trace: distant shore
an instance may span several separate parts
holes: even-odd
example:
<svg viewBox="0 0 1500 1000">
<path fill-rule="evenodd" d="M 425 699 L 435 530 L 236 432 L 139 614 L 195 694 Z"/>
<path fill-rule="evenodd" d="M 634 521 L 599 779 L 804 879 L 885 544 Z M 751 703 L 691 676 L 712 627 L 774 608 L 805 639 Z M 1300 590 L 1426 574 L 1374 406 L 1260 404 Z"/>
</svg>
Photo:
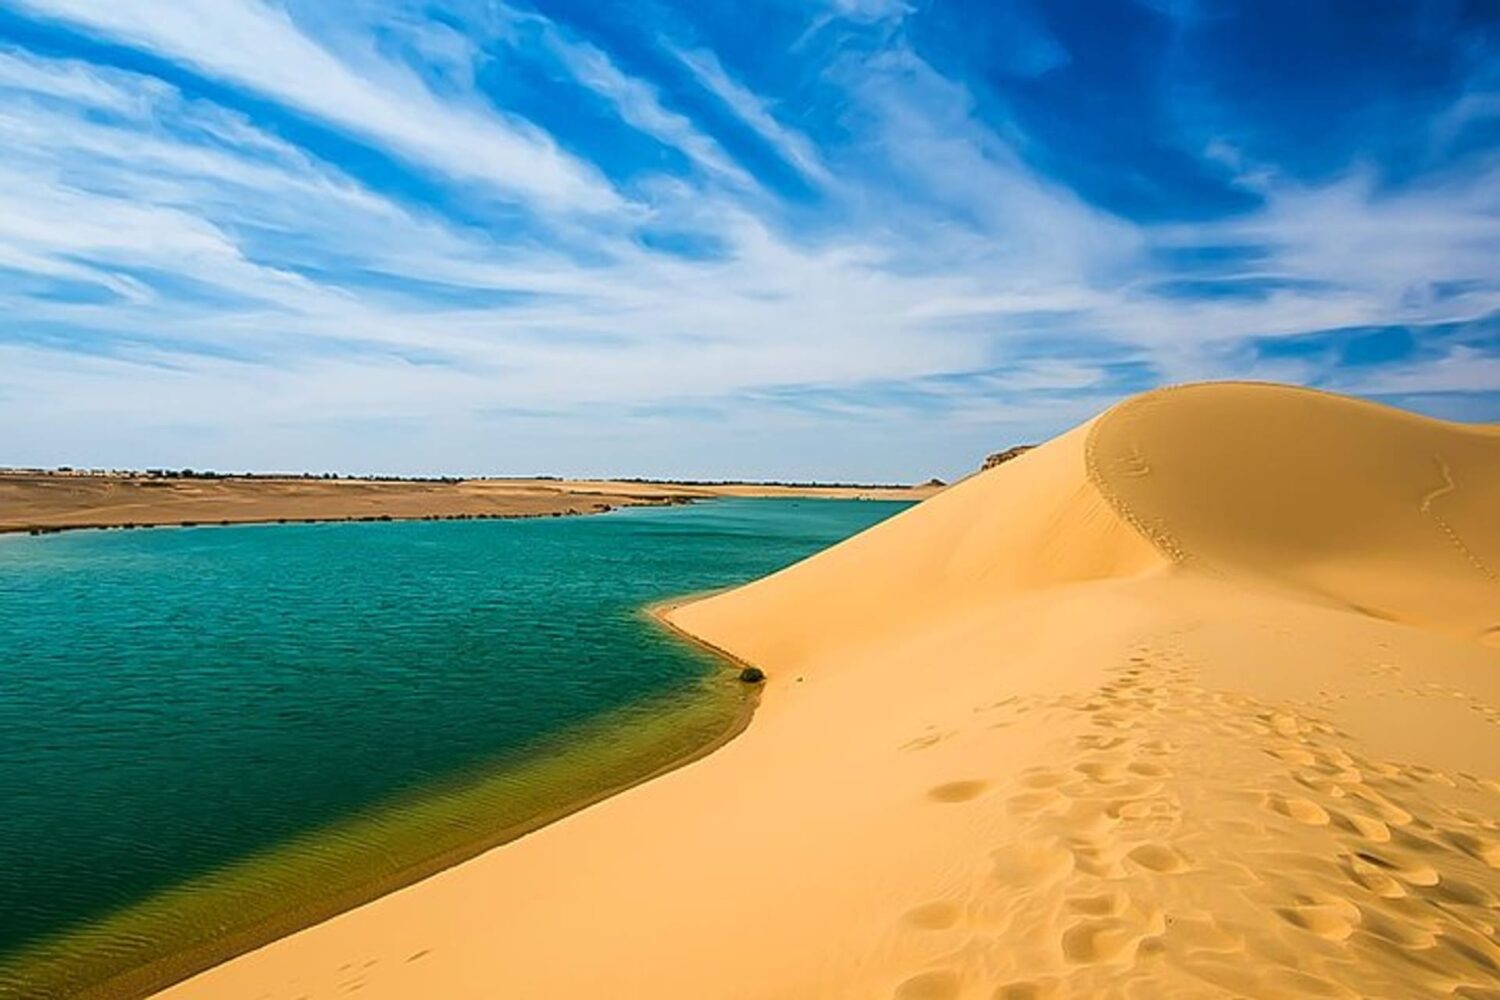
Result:
<svg viewBox="0 0 1500 1000">
<path fill-rule="evenodd" d="M 561 516 L 601 513 L 621 507 L 670 505 L 720 497 L 796 497 L 850 499 L 920 500 L 942 488 L 934 484 L 920 486 L 741 483 L 683 483 L 627 480 L 499 479 L 385 479 L 159 473 L 79 473 L 71 471 L 0 470 L 0 533 L 52 534 L 63 530 L 295 522 L 480 519 Z"/>
</svg>

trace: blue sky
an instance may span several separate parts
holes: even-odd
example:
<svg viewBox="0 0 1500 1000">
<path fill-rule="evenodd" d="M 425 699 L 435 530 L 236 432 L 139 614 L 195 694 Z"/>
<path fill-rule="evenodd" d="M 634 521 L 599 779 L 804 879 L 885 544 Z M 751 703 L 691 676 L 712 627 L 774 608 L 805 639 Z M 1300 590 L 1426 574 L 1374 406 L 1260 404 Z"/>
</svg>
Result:
<svg viewBox="0 0 1500 1000">
<path fill-rule="evenodd" d="M 0 462 L 11 464 L 893 480 L 962 473 L 990 450 L 1056 433 L 1123 396 L 1160 384 L 1211 378 L 1273 378 L 1367 396 L 1458 419 L 1500 421 L 1500 4 L 1448 2 L 1257 0 L 690 0 L 599 4 L 596 0 L 0 0 Z"/>
</svg>

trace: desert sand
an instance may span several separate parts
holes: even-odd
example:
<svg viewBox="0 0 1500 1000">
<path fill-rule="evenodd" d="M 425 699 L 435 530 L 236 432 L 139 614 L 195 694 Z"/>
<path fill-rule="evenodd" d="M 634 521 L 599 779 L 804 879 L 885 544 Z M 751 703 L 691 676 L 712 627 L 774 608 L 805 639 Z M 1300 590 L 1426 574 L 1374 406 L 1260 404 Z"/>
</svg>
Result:
<svg viewBox="0 0 1500 1000">
<path fill-rule="evenodd" d="M 70 529 L 306 521 L 387 520 L 527 517 L 596 513 L 624 506 L 659 505 L 725 496 L 919 500 L 936 492 L 936 487 L 787 485 L 751 483 L 702 484 L 597 480 L 525 479 L 414 480 L 338 479 L 262 476 L 167 478 L 133 474 L 92 475 L 0 470 L 0 532 L 46 532 Z"/>
<path fill-rule="evenodd" d="M 1043 447 L 966 480 L 863 534 L 764 580 L 672 610 L 674 625 L 768 672 L 762 703 L 747 732 L 714 754 L 438 875 L 211 970 L 161 994 L 173 998 L 746 998 L 891 997 L 908 1000 L 1123 996 L 1496 997 L 1500 981 L 1500 429 L 1441 423 L 1363 402 L 1281 387 L 1220 384 L 1157 391 L 1128 401 Z"/>
</svg>

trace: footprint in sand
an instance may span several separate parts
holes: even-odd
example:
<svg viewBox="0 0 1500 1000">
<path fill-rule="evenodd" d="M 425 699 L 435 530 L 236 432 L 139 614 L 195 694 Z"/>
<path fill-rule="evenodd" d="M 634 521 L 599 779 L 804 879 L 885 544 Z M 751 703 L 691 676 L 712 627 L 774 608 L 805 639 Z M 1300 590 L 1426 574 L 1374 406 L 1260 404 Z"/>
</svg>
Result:
<svg viewBox="0 0 1500 1000">
<path fill-rule="evenodd" d="M 1349 857 L 1346 862 L 1346 873 L 1352 882 L 1379 898 L 1388 899 L 1396 899 L 1404 897 L 1408 894 L 1404 886 L 1384 870 L 1383 866 L 1377 865 L 1358 857 Z"/>
<path fill-rule="evenodd" d="M 988 783 L 982 780 L 961 780 L 944 783 L 930 788 L 927 793 L 927 797 L 935 802 L 946 803 L 960 803 L 972 800 L 983 794 L 989 787 Z"/>
<path fill-rule="evenodd" d="M 1500 839 L 1456 830 L 1448 830 L 1443 835 L 1444 839 L 1459 851 L 1485 863 L 1489 868 L 1500 869 Z"/>
<path fill-rule="evenodd" d="M 1021 784 L 1026 787 L 1036 789 L 1053 788 L 1062 784 L 1069 779 L 1067 774 L 1047 768 L 1031 768 L 1021 774 Z"/>
<path fill-rule="evenodd" d="M 1491 890 L 1480 884 L 1466 881 L 1446 875 L 1431 892 L 1432 898 L 1446 905 L 1475 907 L 1487 910 L 1493 910 L 1500 906 L 1500 901 Z"/>
<path fill-rule="evenodd" d="M 1118 815 L 1119 811 L 1114 802 L 1094 799 L 1081 799 L 1070 802 L 1060 821 L 1061 828 L 1073 836 L 1092 839 L 1106 838 L 1121 824 Z"/>
<path fill-rule="evenodd" d="M 1288 764 L 1303 767 L 1310 767 L 1317 763 L 1317 758 L 1311 751 L 1301 747 L 1278 747 L 1264 750 L 1270 755 Z"/>
<path fill-rule="evenodd" d="M 1127 742 L 1127 738 L 1123 736 L 1108 736 L 1097 734 L 1086 734 L 1076 738 L 1075 742 L 1081 749 L 1108 750 L 1118 748 Z"/>
<path fill-rule="evenodd" d="M 1438 935 L 1430 928 L 1411 920 L 1396 917 L 1373 905 L 1361 906 L 1360 934 L 1378 939 L 1387 946 L 1392 945 L 1405 949 L 1422 950 L 1430 949 L 1437 943 Z"/>
<path fill-rule="evenodd" d="M 1049 981 L 1035 980 L 1027 980 L 1005 984 L 997 988 L 992 995 L 992 1000 L 1048 1000 L 1057 995 L 1055 984 Z"/>
<path fill-rule="evenodd" d="M 1160 874 L 1175 874 L 1186 870 L 1189 866 L 1187 861 L 1181 853 L 1169 846 L 1160 844 L 1143 844 L 1130 851 L 1127 857 L 1138 865 L 1150 871 Z"/>
<path fill-rule="evenodd" d="M 1062 933 L 1060 944 L 1064 955 L 1071 963 L 1080 964 L 1108 963 L 1133 958 L 1136 950 L 1148 936 L 1138 924 L 1119 918 L 1104 918 L 1083 921 L 1070 927 Z"/>
<path fill-rule="evenodd" d="M 924 930 L 944 930 L 952 927 L 958 922 L 960 915 L 960 907 L 951 901 L 935 901 L 920 905 L 908 911 L 902 919 L 905 924 Z"/>
<path fill-rule="evenodd" d="M 1128 822 L 1137 822 L 1146 820 L 1161 821 L 1170 821 L 1179 815 L 1179 809 L 1173 802 L 1163 799 L 1138 799 L 1134 800 L 1112 800 L 1107 807 L 1107 814 L 1112 818 Z"/>
<path fill-rule="evenodd" d="M 1095 782 L 1106 783 L 1121 780 L 1125 774 L 1125 768 L 1122 762 L 1115 760 L 1092 760 L 1076 764 L 1074 770 Z"/>
<path fill-rule="evenodd" d="M 1278 814 L 1310 826 L 1327 826 L 1330 822 L 1330 817 L 1327 811 L 1319 804 L 1307 798 L 1272 794 L 1267 797 L 1267 808 Z"/>
<path fill-rule="evenodd" d="M 1115 916 L 1122 912 L 1128 901 L 1124 893 L 1117 890 L 1112 890 L 1093 895 L 1076 897 L 1066 900 L 1066 908 L 1072 912 L 1091 917 L 1106 917 Z"/>
<path fill-rule="evenodd" d="M 1420 888 L 1438 885 L 1440 878 L 1439 874 L 1430 864 L 1391 852 L 1377 853 L 1372 850 L 1358 851 L 1355 857 L 1385 871 L 1407 885 Z"/>
<path fill-rule="evenodd" d="M 1083 874 L 1103 879 L 1114 879 L 1122 877 L 1125 873 L 1122 863 L 1124 848 L 1118 842 L 1088 838 L 1069 838 L 1069 845 L 1074 857 L 1076 869 Z"/>
<path fill-rule="evenodd" d="M 1367 804 L 1385 824 L 1396 827 L 1403 827 L 1412 823 L 1414 818 L 1410 812 L 1391 801 L 1373 787 L 1357 787 L 1350 790 L 1351 795 Z"/>
<path fill-rule="evenodd" d="M 1333 823 L 1337 828 L 1354 834 L 1366 841 L 1373 843 L 1388 843 L 1392 836 L 1390 829 L 1383 821 L 1351 811 L 1331 810 L 1330 815 Z"/>
<path fill-rule="evenodd" d="M 1057 741 L 1058 755 L 1001 782 L 953 781 L 927 790 L 931 802 L 993 801 L 1015 827 L 1013 842 L 991 852 L 992 879 L 961 898 L 933 900 L 903 913 L 898 926 L 930 947 L 952 944 L 940 967 L 891 984 L 896 999 L 1030 1000 L 1060 995 L 1099 996 L 1104 982 L 1142 987 L 1142 995 L 1201 995 L 1204 987 L 1233 995 L 1334 997 L 1440 995 L 1473 1000 L 1500 1000 L 1500 831 L 1499 782 L 1470 773 L 1375 758 L 1301 702 L 1273 704 L 1242 696 L 1204 696 L 1164 652 L 1145 668 L 1049 706 L 1080 726 Z M 1028 938 L 998 944 L 993 932 L 1031 927 Z M 1204 910 L 1201 888 L 1210 884 L 1224 891 Z M 1198 779 L 1214 784 L 1210 800 L 1196 793 Z"/>
<path fill-rule="evenodd" d="M 920 973 L 904 981 L 895 989 L 894 996 L 895 1000 L 950 1000 L 959 996 L 960 990 L 960 981 L 958 976 L 950 971 L 938 970 Z"/>
<path fill-rule="evenodd" d="M 1276 912 L 1282 919 L 1296 927 L 1328 940 L 1342 941 L 1348 938 L 1362 918 L 1360 909 L 1349 901 L 1335 897 L 1320 899 L 1306 899 L 1289 906 L 1277 908 Z"/>
</svg>

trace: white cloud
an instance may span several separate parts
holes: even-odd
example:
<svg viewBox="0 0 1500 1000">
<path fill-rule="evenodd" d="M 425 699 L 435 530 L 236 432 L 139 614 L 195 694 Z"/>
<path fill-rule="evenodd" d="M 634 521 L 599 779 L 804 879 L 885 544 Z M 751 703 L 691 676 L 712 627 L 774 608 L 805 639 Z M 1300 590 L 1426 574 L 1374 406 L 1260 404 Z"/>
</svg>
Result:
<svg viewBox="0 0 1500 1000">
<path fill-rule="evenodd" d="M 1360 371 L 1337 372 L 1329 381 L 1329 387 L 1344 392 L 1372 395 L 1413 395 L 1429 393 L 1470 392 L 1493 392 L 1500 383 L 1500 358 L 1483 354 L 1475 349 L 1457 345 L 1436 358 Z"/>
<path fill-rule="evenodd" d="M 709 173 L 744 189 L 754 189 L 757 185 L 753 178 L 731 159 L 717 142 L 699 130 L 689 118 L 664 108 L 656 88 L 620 70 L 605 52 L 588 43 L 567 40 L 550 22 L 534 17 L 534 21 L 541 23 L 548 46 L 579 83 L 608 100 L 625 123 L 665 144 L 678 149 Z"/>
<path fill-rule="evenodd" d="M 523 121 L 473 101 L 461 106 L 437 100 L 407 69 L 366 51 L 357 66 L 332 52 L 299 30 L 285 11 L 256 0 L 181 0 L 165 5 L 149 0 L 113 0 L 105 5 L 87 0 L 18 0 L 28 9 L 146 49 L 217 79 L 246 87 L 340 128 L 378 143 L 407 159 L 459 179 L 493 186 L 552 210 L 602 211 L 622 208 L 621 198 L 598 172 L 561 151 L 547 135 Z"/>
<path fill-rule="evenodd" d="M 1044 181 L 1022 163 L 1015 150 L 976 119 L 972 97 L 965 88 L 941 75 L 907 46 L 898 44 L 875 58 L 846 59 L 837 68 L 837 77 L 856 99 L 857 113 L 869 131 L 861 151 L 871 159 L 886 161 L 902 180 L 876 210 L 900 216 L 905 204 L 919 199 L 929 206 L 914 227 L 931 233 L 933 225 L 967 227 L 980 242 L 954 239 L 955 248 L 968 261 L 986 257 L 1005 266 L 991 278 L 992 285 L 1024 288 L 1040 275 L 1051 285 L 1081 283 L 1086 276 L 1123 268 L 1139 252 L 1140 238 L 1132 226 L 1087 205 L 1071 192 Z"/>
<path fill-rule="evenodd" d="M 708 50 L 699 49 L 689 51 L 677 50 L 673 53 L 691 70 L 701 85 L 711 92 L 742 121 L 765 140 L 787 163 L 793 166 L 808 180 L 816 184 L 829 185 L 833 179 L 816 148 L 805 135 L 782 124 L 773 114 L 767 101 L 728 74 L 714 53 Z"/>
<path fill-rule="evenodd" d="M 992 447 L 1053 432 L 1112 398 L 1110 361 L 1148 366 L 1169 381 L 1229 375 L 1319 378 L 1307 363 L 1245 362 L 1244 340 L 1341 326 L 1459 321 L 1500 310 L 1492 263 L 1500 246 L 1500 204 L 1494 172 L 1390 194 L 1359 174 L 1312 189 L 1263 175 L 1264 209 L 1226 220 L 1171 226 L 1136 225 L 1099 210 L 1027 166 L 1018 135 L 998 135 L 978 115 L 973 96 L 896 39 L 881 58 L 835 64 L 825 76 L 848 110 L 838 169 L 702 49 L 680 55 L 696 78 L 819 188 L 818 225 L 806 229 L 699 125 L 599 48 L 553 31 L 543 42 L 579 83 L 603 97 L 624 123 L 684 152 L 699 169 L 635 181 L 628 210 L 604 218 L 557 211 L 523 233 L 453 220 L 371 189 L 241 115 L 139 74 L 0 50 L 0 293 L 10 336 L 0 340 L 0 421 L 32 450 L 3 460 L 455 470 L 912 477 L 959 472 Z M 370 137 L 463 184 L 492 183 L 535 206 L 617 205 L 615 190 L 536 131 L 484 106 L 463 88 L 463 51 L 446 47 L 459 94 L 440 98 L 395 62 L 316 42 L 279 10 L 241 0 L 195 1 L 147 13 L 143 0 L 96 6 L 76 0 L 27 0 L 100 33 L 131 41 Z M 1258 246 L 1261 257 L 1215 267 L 1213 279 L 1266 285 L 1261 296 L 1171 297 L 1158 286 L 1183 274 L 1157 260 L 1163 247 Z M 1360 392 L 1468 388 L 1493 376 L 1493 363 L 1459 351 L 1358 386 Z M 631 227 L 646 222 L 715 240 L 717 251 L 699 258 L 654 250 Z M 675 408 L 713 412 L 712 426 L 674 424 L 683 449 L 666 455 L 656 412 Z M 484 176 L 478 166 L 498 134 L 517 177 Z M 112 299 L 38 292 L 49 282 L 95 286 Z M 1047 342 L 1053 334 L 1104 346 L 1095 359 Z M 794 469 L 774 436 L 812 441 Z M 617 465 L 588 450 L 589 434 L 609 433 Z M 403 424 L 411 439 L 369 434 L 372 424 Z"/>
</svg>

